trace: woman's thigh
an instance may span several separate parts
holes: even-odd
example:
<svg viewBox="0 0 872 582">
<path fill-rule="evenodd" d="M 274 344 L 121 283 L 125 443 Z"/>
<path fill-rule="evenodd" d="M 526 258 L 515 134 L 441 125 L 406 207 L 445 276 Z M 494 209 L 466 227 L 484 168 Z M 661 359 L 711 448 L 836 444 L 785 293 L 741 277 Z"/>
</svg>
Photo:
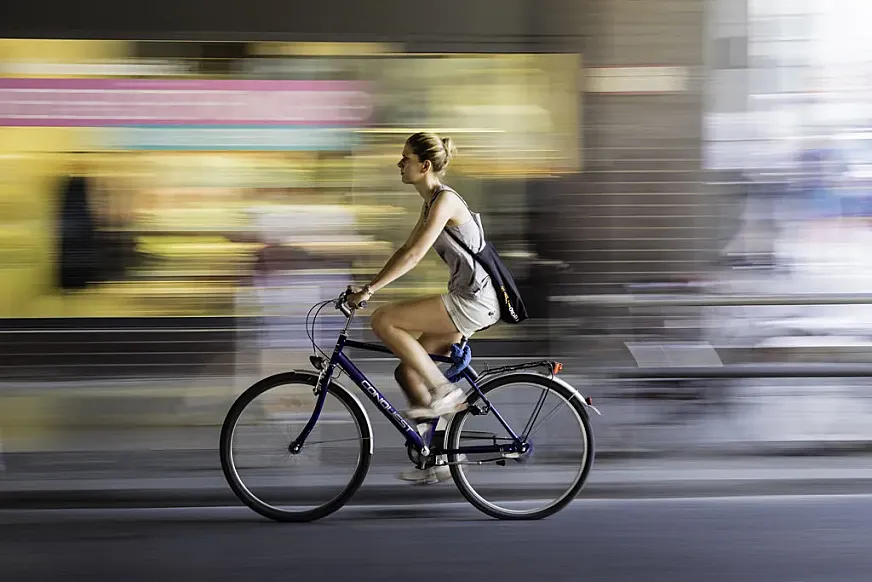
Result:
<svg viewBox="0 0 872 582">
<path fill-rule="evenodd" d="M 455 331 L 450 333 L 438 333 L 424 332 L 418 339 L 418 341 L 428 353 L 433 354 L 446 356 L 450 355 L 451 345 L 460 341 L 462 336 L 460 332 Z"/>
<path fill-rule="evenodd" d="M 450 318 L 441 297 L 437 295 L 418 299 L 400 302 L 383 306 L 374 312 L 371 318 L 371 326 L 376 332 L 387 327 L 395 327 L 411 333 L 418 332 L 427 336 L 443 336 L 449 334 L 457 334 L 459 340 L 459 332 Z"/>
</svg>

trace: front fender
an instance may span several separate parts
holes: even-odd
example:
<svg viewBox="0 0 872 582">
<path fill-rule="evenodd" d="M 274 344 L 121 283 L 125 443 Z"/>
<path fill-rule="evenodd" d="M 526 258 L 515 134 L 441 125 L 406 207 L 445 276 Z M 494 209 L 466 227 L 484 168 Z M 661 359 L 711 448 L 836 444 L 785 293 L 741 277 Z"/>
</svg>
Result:
<svg viewBox="0 0 872 582">
<path fill-rule="evenodd" d="M 335 380 L 331 378 L 330 383 L 330 389 L 344 392 L 354 402 L 361 412 L 368 429 L 369 434 L 373 435 L 373 428 L 371 420 L 365 408 L 358 397 L 346 387 Z M 314 378 L 314 385 L 317 385 L 317 381 L 320 375 L 318 372 L 306 369 L 295 369 L 292 373 L 308 376 Z M 374 451 L 374 438 L 369 438 L 369 451 L 372 455 Z"/>
</svg>

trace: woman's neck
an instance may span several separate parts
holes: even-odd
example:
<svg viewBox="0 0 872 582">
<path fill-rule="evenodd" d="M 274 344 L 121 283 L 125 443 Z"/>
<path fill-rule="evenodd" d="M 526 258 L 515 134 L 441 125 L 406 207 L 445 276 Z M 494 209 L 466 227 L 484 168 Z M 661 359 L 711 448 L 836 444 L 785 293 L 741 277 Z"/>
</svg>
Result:
<svg viewBox="0 0 872 582">
<path fill-rule="evenodd" d="M 442 185 L 438 178 L 432 177 L 415 184 L 416 189 L 425 202 L 429 202 L 432 197 L 435 193 Z"/>
</svg>

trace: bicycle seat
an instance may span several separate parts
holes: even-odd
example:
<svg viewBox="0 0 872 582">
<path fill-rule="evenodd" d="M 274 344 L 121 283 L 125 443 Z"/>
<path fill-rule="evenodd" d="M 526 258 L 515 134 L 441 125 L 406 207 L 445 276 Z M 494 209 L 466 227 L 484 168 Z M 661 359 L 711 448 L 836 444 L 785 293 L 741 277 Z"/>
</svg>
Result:
<svg viewBox="0 0 872 582">
<path fill-rule="evenodd" d="M 460 373 L 470 364 L 472 357 L 470 346 L 464 340 L 461 344 L 456 343 L 451 345 L 451 351 L 450 356 L 452 364 L 445 373 L 446 378 L 452 383 L 457 381 L 461 378 Z"/>
</svg>

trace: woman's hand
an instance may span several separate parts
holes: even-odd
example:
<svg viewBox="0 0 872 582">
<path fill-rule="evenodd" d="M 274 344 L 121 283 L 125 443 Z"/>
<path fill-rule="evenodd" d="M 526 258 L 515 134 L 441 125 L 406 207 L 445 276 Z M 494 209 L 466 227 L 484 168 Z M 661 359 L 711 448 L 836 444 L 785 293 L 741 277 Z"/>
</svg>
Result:
<svg viewBox="0 0 872 582">
<path fill-rule="evenodd" d="M 357 289 L 347 295 L 346 296 L 346 303 L 354 309 L 360 309 L 360 303 L 364 301 L 369 301 L 373 294 L 366 285 L 365 287 Z"/>
</svg>

